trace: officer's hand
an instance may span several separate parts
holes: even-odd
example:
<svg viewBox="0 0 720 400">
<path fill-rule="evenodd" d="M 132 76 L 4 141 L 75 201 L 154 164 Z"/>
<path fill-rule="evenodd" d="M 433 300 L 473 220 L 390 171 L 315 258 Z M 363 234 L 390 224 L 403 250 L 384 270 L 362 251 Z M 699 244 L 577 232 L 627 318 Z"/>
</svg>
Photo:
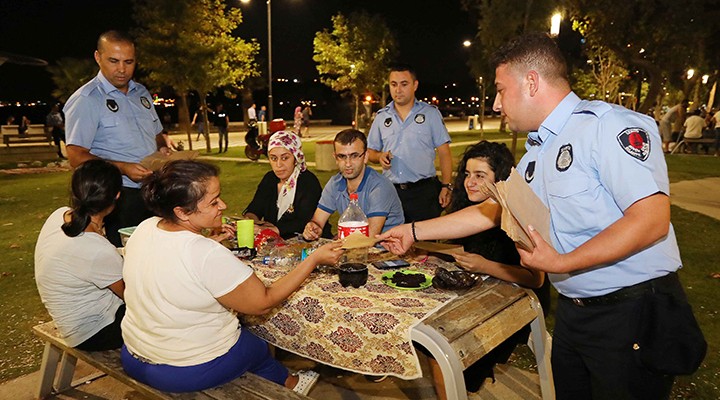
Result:
<svg viewBox="0 0 720 400">
<path fill-rule="evenodd" d="M 383 169 L 389 169 L 391 166 L 391 161 L 393 157 L 392 153 L 389 151 L 385 152 L 382 152 L 379 157 L 379 162 L 381 165 Z"/>
<path fill-rule="evenodd" d="M 119 162 L 115 162 L 115 165 L 119 168 L 123 175 L 128 176 L 132 181 L 136 182 L 140 182 L 146 177 L 152 174 L 152 171 L 137 163 Z"/>
<path fill-rule="evenodd" d="M 443 187 L 445 188 L 442 188 L 440 193 L 439 196 L 439 202 L 442 208 L 443 208 L 447 207 L 450 203 L 451 197 L 451 191 L 447 188 Z"/>
<path fill-rule="evenodd" d="M 536 246 L 533 250 L 527 251 L 517 247 L 518 252 L 521 258 L 521 265 L 525 267 L 552 273 L 563 273 L 567 272 L 563 264 L 563 256 L 558 253 L 555 249 L 544 240 L 540 234 L 536 231 L 532 225 L 528 225 L 528 229 L 529 235 Z"/>
</svg>

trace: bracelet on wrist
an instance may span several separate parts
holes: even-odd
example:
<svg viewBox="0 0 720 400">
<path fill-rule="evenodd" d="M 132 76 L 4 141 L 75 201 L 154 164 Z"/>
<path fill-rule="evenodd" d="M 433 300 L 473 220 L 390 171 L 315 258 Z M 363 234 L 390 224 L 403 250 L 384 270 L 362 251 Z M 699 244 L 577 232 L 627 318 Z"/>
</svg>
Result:
<svg viewBox="0 0 720 400">
<path fill-rule="evenodd" d="M 412 237 L 415 242 L 419 241 L 418 240 L 416 234 L 415 226 L 415 222 L 414 220 L 411 224 Z"/>
<path fill-rule="evenodd" d="M 455 186 L 451 183 L 445 183 L 441 184 L 442 189 L 443 188 L 447 188 L 449 191 L 453 191 L 454 187 Z"/>
</svg>

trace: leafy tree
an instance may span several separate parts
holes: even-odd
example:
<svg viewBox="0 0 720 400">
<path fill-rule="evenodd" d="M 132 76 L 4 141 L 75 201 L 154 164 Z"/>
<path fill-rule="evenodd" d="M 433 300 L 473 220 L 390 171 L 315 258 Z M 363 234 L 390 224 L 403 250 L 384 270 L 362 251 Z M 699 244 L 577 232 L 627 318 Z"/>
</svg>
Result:
<svg viewBox="0 0 720 400">
<path fill-rule="evenodd" d="M 48 66 L 47 68 L 51 75 L 51 78 L 56 87 L 50 94 L 64 104 L 70 96 L 80 87 L 93 78 L 98 72 L 98 67 L 95 61 L 91 58 L 86 59 L 66 58 L 62 58 L 57 61 L 55 65 Z"/>
<path fill-rule="evenodd" d="M 355 105 L 355 112 L 354 121 L 358 122 L 360 99 L 369 92 L 381 98 L 387 76 L 387 68 L 396 51 L 396 40 L 384 20 L 378 16 L 371 15 L 365 12 L 351 13 L 348 17 L 340 13 L 332 17 L 333 31 L 324 30 L 316 33 L 314 41 L 314 53 L 313 60 L 317 63 L 316 67 L 320 75 L 321 82 L 337 92 L 347 92 L 354 97 Z"/>
<path fill-rule="evenodd" d="M 551 13 L 551 4 L 549 0 L 462 0 L 462 6 L 477 18 L 478 30 L 471 51 L 469 63 L 472 74 L 477 78 L 482 77 L 486 88 L 494 88 L 493 84 L 495 71 L 491 68 L 489 62 L 495 50 L 512 38 L 526 32 L 547 30 Z M 517 144 L 517 132 L 513 132 L 512 152 L 514 152 Z M 503 133 L 506 129 L 505 118 L 501 118 L 500 129 Z M 485 99 L 482 99 L 481 111 L 485 111 Z"/>
<path fill-rule="evenodd" d="M 646 76 L 649 84 L 648 93 L 637 110 L 644 113 L 648 111 L 661 93 L 664 84 L 669 83 L 677 87 L 685 86 L 682 81 L 686 69 L 691 66 L 708 71 L 708 62 L 704 59 L 703 52 L 719 17 L 716 0 L 690 0 L 679 2 L 672 0 L 639 0 L 631 2 L 615 0 L 564 0 L 567 9 L 577 28 L 585 37 L 589 46 L 605 46 L 630 67 L 644 72 L 637 77 Z"/>
<path fill-rule="evenodd" d="M 575 92 L 582 98 L 592 98 L 621 104 L 619 93 L 620 93 L 621 86 L 628 76 L 628 71 L 614 53 L 604 46 L 594 46 L 587 49 L 588 62 L 586 68 L 574 70 L 573 76 L 575 83 L 573 86 Z"/>
<path fill-rule="evenodd" d="M 190 91 L 197 91 L 205 114 L 206 150 L 211 151 L 209 137 L 209 122 L 207 116 L 207 94 L 221 87 L 241 87 L 245 79 L 259 75 L 254 59 L 260 47 L 254 40 L 249 42 L 233 36 L 232 33 L 242 21 L 240 9 L 227 6 L 223 0 L 133 0 L 136 21 L 140 27 L 135 31 L 138 44 L 138 57 L 143 67 L 149 71 L 148 78 L 153 85 L 172 87 L 178 95 L 179 119 L 180 125 L 188 134 L 188 143 L 192 146 L 187 96 Z"/>
</svg>

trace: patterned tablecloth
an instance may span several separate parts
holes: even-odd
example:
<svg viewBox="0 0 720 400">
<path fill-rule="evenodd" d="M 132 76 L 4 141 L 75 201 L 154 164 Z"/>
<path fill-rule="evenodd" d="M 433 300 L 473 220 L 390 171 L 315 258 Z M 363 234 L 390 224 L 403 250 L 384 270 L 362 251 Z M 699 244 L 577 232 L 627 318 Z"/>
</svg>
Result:
<svg viewBox="0 0 720 400">
<path fill-rule="evenodd" d="M 422 376 L 418 359 L 410 339 L 410 332 L 413 326 L 457 296 L 454 292 L 438 290 L 432 287 L 422 290 L 397 290 L 382 283 L 381 275 L 385 272 L 370 266 L 368 280 L 365 286 L 358 288 L 340 286 L 336 272 L 314 272 L 297 292 L 282 304 L 264 316 L 243 316 L 243 325 L 273 345 L 318 362 L 354 372 L 371 375 L 390 375 L 405 379 L 414 379 Z M 261 264 L 253 264 L 257 275 L 267 286 L 288 272 Z M 408 269 L 414 269 L 433 275 L 437 264 L 430 262 L 423 264 L 414 264 Z"/>
</svg>

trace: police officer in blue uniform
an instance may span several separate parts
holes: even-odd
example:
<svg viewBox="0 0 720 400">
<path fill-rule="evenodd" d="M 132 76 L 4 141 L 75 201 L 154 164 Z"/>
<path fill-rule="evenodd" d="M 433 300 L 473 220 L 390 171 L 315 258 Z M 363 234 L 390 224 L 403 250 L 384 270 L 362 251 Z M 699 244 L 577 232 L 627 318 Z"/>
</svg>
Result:
<svg viewBox="0 0 720 400">
<path fill-rule="evenodd" d="M 676 304 L 684 304 L 682 332 L 695 323 L 676 271 L 682 266 L 670 217 L 669 182 L 659 134 L 653 119 L 618 106 L 596 101 L 581 101 L 570 89 L 565 61 L 553 40 L 545 34 L 537 33 L 515 38 L 495 54 L 497 96 L 493 108 L 504 115 L 512 131 L 528 131 L 527 152 L 518 165 L 518 171 L 535 193 L 550 208 L 550 244 L 536 231 L 529 229 L 535 248 L 529 251 L 518 248 L 523 266 L 545 271 L 559 293 L 552 349 L 552 366 L 557 399 L 667 399 L 674 380 L 673 373 L 661 373 L 645 362 L 638 361 L 638 335 L 643 330 L 656 337 L 663 332 L 655 325 L 643 326 L 638 321 L 638 312 L 649 304 L 661 304 L 659 315 L 666 315 L 672 310 L 662 302 L 669 298 Z M 407 250 L 413 241 L 459 237 L 487 229 L 497 223 L 498 207 L 469 207 L 458 212 L 432 220 L 398 227 L 381 236 L 396 254 Z"/>
<path fill-rule="evenodd" d="M 151 215 L 145 207 L 139 192 L 140 182 L 152 172 L 139 164 L 142 159 L 158 150 L 158 143 L 164 143 L 162 124 L 153 106 L 151 95 L 144 86 L 131 80 L 136 64 L 134 43 L 130 37 L 118 31 L 109 31 L 100 35 L 94 57 L 101 70 L 97 76 L 76 91 L 69 99 L 64 108 L 66 119 L 67 151 L 70 164 L 75 167 L 90 159 L 97 158 L 105 159 L 118 166 L 123 175 L 123 189 L 115 209 L 105 220 L 105 228 L 108 239 L 117 246 L 122 246 L 117 230 L 124 227 L 134 226 Z M 168 147 L 161 147 L 160 151 L 169 155 Z"/>
<path fill-rule="evenodd" d="M 368 136 L 368 148 L 369 160 L 382 166 L 384 175 L 394 184 L 402 203 L 406 221 L 419 221 L 437 217 L 449 203 L 452 189 L 452 158 L 449 145 L 450 138 L 440 113 L 435 107 L 416 100 L 415 95 L 418 85 L 415 71 L 409 65 L 397 64 L 392 67 L 389 76 L 390 91 L 393 101 L 385 107 L 377 112 Z M 438 154 L 441 173 L 441 181 L 436 176 L 435 163 L 436 149 Z"/>
</svg>

